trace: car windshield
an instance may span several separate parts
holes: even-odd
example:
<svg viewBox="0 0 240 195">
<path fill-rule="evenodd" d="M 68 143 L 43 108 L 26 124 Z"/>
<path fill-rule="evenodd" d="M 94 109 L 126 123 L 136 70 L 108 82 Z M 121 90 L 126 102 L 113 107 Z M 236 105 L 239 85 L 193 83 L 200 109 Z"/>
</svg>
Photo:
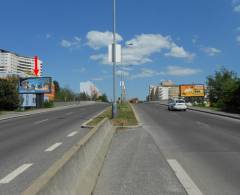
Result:
<svg viewBox="0 0 240 195">
<path fill-rule="evenodd" d="M 177 100 L 176 103 L 185 103 L 185 101 L 183 100 Z"/>
</svg>

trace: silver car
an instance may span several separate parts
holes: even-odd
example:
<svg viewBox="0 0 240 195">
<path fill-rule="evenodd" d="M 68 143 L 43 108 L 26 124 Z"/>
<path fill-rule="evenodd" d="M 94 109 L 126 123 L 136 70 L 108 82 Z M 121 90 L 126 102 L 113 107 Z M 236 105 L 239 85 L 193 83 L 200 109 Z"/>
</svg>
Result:
<svg viewBox="0 0 240 195">
<path fill-rule="evenodd" d="M 168 110 L 181 110 L 186 111 L 187 107 L 187 106 L 184 100 L 180 99 L 171 99 L 170 101 L 169 99 L 168 106 Z"/>
</svg>

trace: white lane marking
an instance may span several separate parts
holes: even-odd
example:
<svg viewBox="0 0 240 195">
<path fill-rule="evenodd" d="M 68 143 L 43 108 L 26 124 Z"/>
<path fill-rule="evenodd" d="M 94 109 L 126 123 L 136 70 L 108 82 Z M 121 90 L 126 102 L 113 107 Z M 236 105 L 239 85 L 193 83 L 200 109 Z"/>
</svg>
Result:
<svg viewBox="0 0 240 195">
<path fill-rule="evenodd" d="M 54 150 L 60 146 L 61 145 L 63 144 L 61 142 L 57 142 L 59 143 L 56 143 L 51 146 L 44 151 L 46 152 L 50 152 Z"/>
<path fill-rule="evenodd" d="M 19 175 L 25 171 L 26 170 L 34 164 L 24 164 L 12 172 L 2 179 L 0 180 L 0 184 L 6 184 L 10 182 L 14 179 Z"/>
<path fill-rule="evenodd" d="M 71 132 L 71 133 L 66 136 L 68 137 L 72 137 L 78 133 L 77 131 L 75 131 Z"/>
<path fill-rule="evenodd" d="M 192 180 L 185 171 L 179 163 L 174 159 L 168 159 L 167 161 L 171 167 L 174 171 L 177 177 L 189 195 L 203 195 L 203 194 Z"/>
<path fill-rule="evenodd" d="M 65 114 L 67 115 L 67 116 L 72 114 L 74 112 L 70 112 Z"/>
<path fill-rule="evenodd" d="M 43 119 L 45 120 L 38 121 L 33 124 L 37 125 L 40 124 L 49 120 L 50 119 Z"/>
</svg>

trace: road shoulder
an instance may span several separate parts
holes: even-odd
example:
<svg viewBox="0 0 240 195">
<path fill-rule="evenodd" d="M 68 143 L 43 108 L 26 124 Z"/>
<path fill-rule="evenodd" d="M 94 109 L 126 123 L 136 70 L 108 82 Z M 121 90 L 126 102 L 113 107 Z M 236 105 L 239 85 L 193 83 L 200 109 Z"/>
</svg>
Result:
<svg viewBox="0 0 240 195">
<path fill-rule="evenodd" d="M 96 186 L 94 193 L 94 195 L 121 195 L 136 194 L 140 195 L 153 194 L 176 194 L 180 195 L 186 193 L 166 161 L 164 157 L 158 148 L 153 139 L 142 127 L 137 127 L 139 128 L 118 131 L 113 138 L 112 143 Z"/>
</svg>

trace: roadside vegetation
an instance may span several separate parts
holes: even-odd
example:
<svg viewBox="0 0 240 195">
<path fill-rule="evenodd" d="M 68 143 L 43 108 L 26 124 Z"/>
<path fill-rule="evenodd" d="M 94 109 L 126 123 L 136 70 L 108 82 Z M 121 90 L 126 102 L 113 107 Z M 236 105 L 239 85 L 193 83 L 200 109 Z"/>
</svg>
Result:
<svg viewBox="0 0 240 195">
<path fill-rule="evenodd" d="M 122 104 L 118 104 L 118 114 L 116 118 L 114 119 L 112 119 L 111 107 L 110 107 L 104 112 L 98 116 L 88 123 L 89 126 L 94 126 L 96 125 L 102 120 L 106 117 L 110 119 L 113 125 L 118 126 L 134 126 L 138 124 L 136 117 L 134 113 L 130 104 L 128 103 L 124 103 Z"/>
<path fill-rule="evenodd" d="M 1 112 L 2 111 L 18 111 L 20 112 L 32 110 L 35 108 L 30 108 L 26 110 L 22 110 L 20 106 L 21 106 L 23 99 L 21 99 L 21 97 L 18 92 L 18 87 L 19 77 L 11 76 L 10 76 L 6 78 L 0 78 L 0 109 L 0 114 L 4 114 L 6 112 Z M 53 81 L 53 82 L 55 89 L 55 100 L 53 101 L 45 101 L 43 107 L 46 108 L 50 108 L 54 107 L 54 101 L 61 102 L 82 101 L 91 101 L 108 102 L 108 99 L 106 94 L 102 94 L 101 96 L 97 96 L 97 94 L 92 94 L 92 96 L 87 95 L 86 93 L 82 93 L 78 94 L 72 91 L 70 88 L 66 87 L 61 87 L 58 81 Z"/>
<path fill-rule="evenodd" d="M 0 78 L 0 110 L 5 110 L 9 111 L 16 110 L 19 106 L 20 104 L 20 100 L 19 95 L 17 91 L 18 82 L 18 78 L 16 77 L 8 77 L 5 79 Z"/>
<path fill-rule="evenodd" d="M 208 77 L 207 80 L 207 84 L 209 92 L 209 97 L 210 107 L 214 108 L 215 109 L 229 112 L 240 113 L 240 79 L 235 72 L 227 70 L 228 69 L 223 68 L 222 70 L 218 71 L 216 71 L 214 75 Z"/>
</svg>

